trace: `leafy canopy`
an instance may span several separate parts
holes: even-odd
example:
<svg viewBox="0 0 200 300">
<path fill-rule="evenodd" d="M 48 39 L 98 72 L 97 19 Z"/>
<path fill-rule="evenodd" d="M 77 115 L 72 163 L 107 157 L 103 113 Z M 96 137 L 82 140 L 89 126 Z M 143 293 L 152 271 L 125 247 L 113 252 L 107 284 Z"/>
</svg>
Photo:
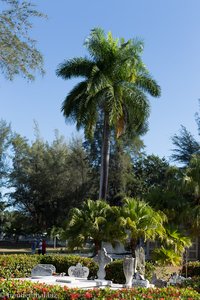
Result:
<svg viewBox="0 0 200 300">
<path fill-rule="evenodd" d="M 160 88 L 150 75 L 142 61 L 141 56 L 143 49 L 143 45 L 142 41 L 136 39 L 132 39 L 125 42 L 124 39 L 114 39 L 110 31 L 106 37 L 102 28 L 94 28 L 91 32 L 84 44 L 89 53 L 90 57 L 76 57 L 72 59 L 64 61 L 64 63 L 60 64 L 57 70 L 57 75 L 65 79 L 70 79 L 73 77 L 82 77 L 83 81 L 79 82 L 69 93 L 63 102 L 62 111 L 67 120 L 76 121 L 77 129 L 84 128 L 87 137 L 93 134 L 98 118 L 99 112 L 103 111 L 108 118 L 110 128 L 115 128 L 118 137 L 126 130 L 133 135 L 135 132 L 142 133 L 146 130 L 146 120 L 149 114 L 149 103 L 144 92 L 148 92 L 151 96 L 160 96 Z"/>
<path fill-rule="evenodd" d="M 43 66 L 43 58 L 41 54 L 36 47 L 36 41 L 31 38 L 29 34 L 32 27 L 32 23 L 31 19 L 34 17 L 44 17 L 44 15 L 35 9 L 35 5 L 33 5 L 30 1 L 10 0 L 0 0 L 4 5 L 6 9 L 0 11 L 0 37 L 1 35 L 0 44 L 0 69 L 2 73 L 6 79 L 11 80 L 17 75 L 21 75 L 25 78 L 29 80 L 33 80 L 35 78 L 34 73 L 37 70 L 43 74 L 44 73 Z"/>
</svg>

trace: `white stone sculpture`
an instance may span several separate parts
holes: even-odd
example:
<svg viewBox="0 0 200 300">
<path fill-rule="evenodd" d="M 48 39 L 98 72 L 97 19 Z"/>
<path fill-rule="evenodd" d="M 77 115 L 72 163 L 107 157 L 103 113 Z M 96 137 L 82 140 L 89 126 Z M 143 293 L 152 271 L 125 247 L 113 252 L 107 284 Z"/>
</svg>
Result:
<svg viewBox="0 0 200 300">
<path fill-rule="evenodd" d="M 105 279 L 106 274 L 105 270 L 105 266 L 112 261 L 112 259 L 107 253 L 106 249 L 105 248 L 101 248 L 103 249 L 99 250 L 97 256 L 94 257 L 94 261 L 96 261 L 98 263 L 99 269 L 97 273 L 98 279 L 103 280 Z"/>
<path fill-rule="evenodd" d="M 68 275 L 71 277 L 87 278 L 89 274 L 89 268 L 83 266 L 79 263 L 75 266 L 73 266 L 69 267 L 68 271 Z"/>
<path fill-rule="evenodd" d="M 135 254 L 136 259 L 137 263 L 137 271 L 140 275 L 144 276 L 145 274 L 145 252 L 143 247 L 138 247 L 140 246 L 136 247 Z"/>
<path fill-rule="evenodd" d="M 131 287 L 132 285 L 133 275 L 135 274 L 136 270 L 136 262 L 135 258 L 131 257 L 125 257 L 123 261 L 123 269 L 126 280 L 125 287 Z"/>
</svg>

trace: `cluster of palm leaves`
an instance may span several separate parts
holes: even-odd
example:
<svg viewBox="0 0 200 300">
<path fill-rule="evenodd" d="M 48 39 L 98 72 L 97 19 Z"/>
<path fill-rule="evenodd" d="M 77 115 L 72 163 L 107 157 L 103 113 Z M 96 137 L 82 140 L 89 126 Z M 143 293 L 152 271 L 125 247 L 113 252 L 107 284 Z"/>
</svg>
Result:
<svg viewBox="0 0 200 300">
<path fill-rule="evenodd" d="M 102 200 L 92 201 L 94 200 L 85 200 L 81 208 L 74 208 L 70 211 L 69 218 L 66 225 L 65 236 L 68 241 L 68 246 L 72 249 L 77 247 L 82 248 L 89 241 L 95 245 L 94 252 L 95 254 L 101 247 L 101 242 L 110 242 L 113 246 L 117 242 L 128 243 L 133 256 L 135 255 L 135 251 L 139 240 L 147 241 L 148 240 L 155 241 L 156 239 L 162 241 L 162 246 L 156 250 L 155 255 L 156 260 L 168 262 L 175 264 L 180 263 L 180 260 L 185 248 L 191 245 L 190 239 L 181 235 L 177 230 L 171 229 L 166 227 L 167 219 L 163 212 L 155 210 L 145 202 L 138 199 L 130 198 L 125 198 L 121 207 L 111 206 L 106 202 Z M 174 258 L 170 260 L 170 255 Z"/>
</svg>

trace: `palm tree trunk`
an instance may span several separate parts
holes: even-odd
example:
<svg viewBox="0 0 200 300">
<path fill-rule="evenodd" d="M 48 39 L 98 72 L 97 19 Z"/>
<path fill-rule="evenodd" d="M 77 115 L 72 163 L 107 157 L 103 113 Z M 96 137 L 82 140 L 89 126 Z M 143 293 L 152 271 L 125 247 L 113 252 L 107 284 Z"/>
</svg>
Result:
<svg viewBox="0 0 200 300">
<path fill-rule="evenodd" d="M 96 256 L 97 255 L 99 250 L 101 250 L 101 242 L 97 240 L 94 240 L 94 255 L 92 256 Z"/>
<path fill-rule="evenodd" d="M 130 241 L 130 246 L 133 259 L 134 257 L 135 259 L 135 252 L 138 242 L 137 244 L 137 239 L 135 239 L 131 238 Z"/>
<path fill-rule="evenodd" d="M 100 180 L 100 186 L 99 195 L 99 199 L 103 199 L 106 200 L 107 191 L 108 185 L 108 174 L 109 168 L 110 148 L 110 133 L 109 118 L 109 114 L 108 116 L 105 112 L 104 119 L 103 134 L 101 158 Z"/>
</svg>

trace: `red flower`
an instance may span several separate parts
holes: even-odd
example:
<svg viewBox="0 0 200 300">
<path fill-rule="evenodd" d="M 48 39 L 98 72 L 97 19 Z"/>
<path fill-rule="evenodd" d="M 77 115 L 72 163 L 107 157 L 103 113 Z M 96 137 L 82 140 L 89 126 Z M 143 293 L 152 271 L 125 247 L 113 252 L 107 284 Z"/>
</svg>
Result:
<svg viewBox="0 0 200 300">
<path fill-rule="evenodd" d="M 88 299 L 92 298 L 92 294 L 91 293 L 87 291 L 85 294 L 85 298 Z"/>
<path fill-rule="evenodd" d="M 47 293 L 48 292 L 48 288 L 44 287 L 43 286 L 42 291 L 43 293 Z"/>
<path fill-rule="evenodd" d="M 73 294 L 71 294 L 71 300 L 78 299 L 79 298 L 79 294 L 77 293 Z"/>
</svg>

